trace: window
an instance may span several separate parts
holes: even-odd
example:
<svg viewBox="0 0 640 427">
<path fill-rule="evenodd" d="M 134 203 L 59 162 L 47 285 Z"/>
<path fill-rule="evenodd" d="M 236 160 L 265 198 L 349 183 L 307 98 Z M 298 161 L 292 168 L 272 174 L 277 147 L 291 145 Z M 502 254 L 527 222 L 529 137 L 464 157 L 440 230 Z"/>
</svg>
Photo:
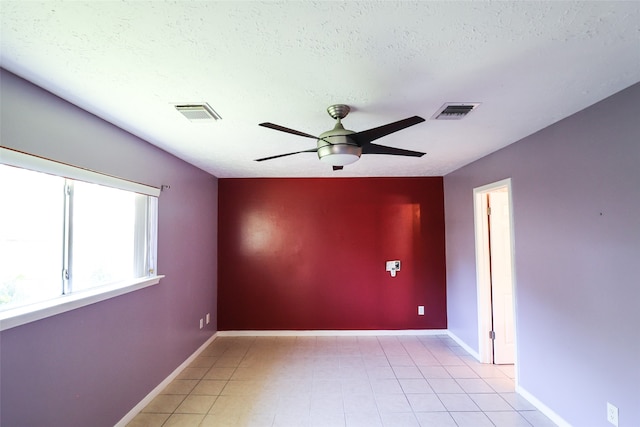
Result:
<svg viewBox="0 0 640 427">
<path fill-rule="evenodd" d="M 135 289 L 157 283 L 160 277 L 156 275 L 157 189 L 0 148 L 0 197 L 3 207 L 0 212 L 0 321 L 3 329 L 25 323 L 20 320 L 7 321 L 17 315 L 29 314 L 27 321 L 48 316 L 47 312 L 34 316 L 33 312 L 73 302 L 70 309 L 83 305 L 79 300 L 89 298 L 88 303 L 103 299 L 123 293 L 122 289 Z"/>
</svg>

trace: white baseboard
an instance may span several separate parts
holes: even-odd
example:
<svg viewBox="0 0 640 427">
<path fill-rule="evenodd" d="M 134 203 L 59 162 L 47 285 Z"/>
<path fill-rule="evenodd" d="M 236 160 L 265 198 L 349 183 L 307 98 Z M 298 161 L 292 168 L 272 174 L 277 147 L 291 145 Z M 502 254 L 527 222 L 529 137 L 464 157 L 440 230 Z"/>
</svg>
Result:
<svg viewBox="0 0 640 427">
<path fill-rule="evenodd" d="M 436 329 L 432 330 L 248 330 L 226 331 L 217 331 L 219 337 L 232 337 L 255 336 L 267 337 L 274 336 L 406 336 L 417 335 L 421 336 L 438 335 L 447 335 L 447 330 L 441 329 Z"/>
<path fill-rule="evenodd" d="M 216 333 L 204 343 L 166 378 L 157 386 L 141 401 L 124 416 L 114 427 L 125 427 L 128 423 L 132 421 L 134 417 L 156 397 L 160 394 L 165 387 L 170 383 L 193 361 L 198 357 L 200 353 L 206 349 L 217 337 L 219 333 Z"/>
<path fill-rule="evenodd" d="M 533 395 L 525 389 L 518 385 L 516 387 L 516 392 L 526 399 L 530 403 L 559 427 L 572 427 L 570 423 L 569 423 L 543 403 Z"/>
<path fill-rule="evenodd" d="M 480 361 L 480 357 L 479 353 L 470 347 L 463 341 L 453 333 L 451 331 L 447 330 L 446 332 L 448 336 L 452 339 L 458 344 L 473 357 L 477 360 Z"/>
</svg>

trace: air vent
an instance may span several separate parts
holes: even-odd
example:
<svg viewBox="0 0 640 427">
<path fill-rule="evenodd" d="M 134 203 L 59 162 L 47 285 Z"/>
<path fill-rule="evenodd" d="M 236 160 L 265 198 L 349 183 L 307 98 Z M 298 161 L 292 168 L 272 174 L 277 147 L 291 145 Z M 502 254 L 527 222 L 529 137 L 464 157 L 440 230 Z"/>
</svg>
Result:
<svg viewBox="0 0 640 427">
<path fill-rule="evenodd" d="M 463 118 L 467 115 L 473 110 L 481 104 L 479 103 L 445 103 L 432 117 L 432 119 L 437 120 L 459 120 Z"/>
<path fill-rule="evenodd" d="M 206 103 L 201 104 L 187 104 L 175 105 L 175 108 L 181 113 L 189 120 L 193 122 L 201 122 L 221 120 L 221 116 L 217 113 Z"/>
</svg>

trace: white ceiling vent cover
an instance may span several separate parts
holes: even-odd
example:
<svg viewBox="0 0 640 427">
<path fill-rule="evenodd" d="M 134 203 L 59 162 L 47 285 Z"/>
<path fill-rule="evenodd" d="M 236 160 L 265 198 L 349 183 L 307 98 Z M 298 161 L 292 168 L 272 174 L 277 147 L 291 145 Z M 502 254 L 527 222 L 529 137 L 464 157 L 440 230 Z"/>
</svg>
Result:
<svg viewBox="0 0 640 427">
<path fill-rule="evenodd" d="M 203 122 L 220 120 L 221 116 L 217 113 L 206 103 L 199 104 L 185 104 L 175 105 L 175 108 L 181 113 L 189 120 L 193 122 Z"/>
<path fill-rule="evenodd" d="M 480 103 L 445 103 L 432 117 L 432 119 L 437 120 L 459 120 L 463 118 L 480 105 Z"/>
</svg>

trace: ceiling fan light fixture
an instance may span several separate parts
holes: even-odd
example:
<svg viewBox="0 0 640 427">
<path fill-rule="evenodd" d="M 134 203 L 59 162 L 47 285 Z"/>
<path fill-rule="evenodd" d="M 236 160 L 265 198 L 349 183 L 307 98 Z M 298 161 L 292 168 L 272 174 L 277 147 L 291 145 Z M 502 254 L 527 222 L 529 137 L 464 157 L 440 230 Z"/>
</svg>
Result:
<svg viewBox="0 0 640 427">
<path fill-rule="evenodd" d="M 356 145 L 348 144 L 335 144 L 333 145 L 325 145 L 319 148 L 318 149 L 317 153 L 320 160 L 333 166 L 344 166 L 356 162 L 362 153 L 362 148 Z"/>
<path fill-rule="evenodd" d="M 320 160 L 324 162 L 333 166 L 343 166 L 351 164 L 357 161 L 361 157 L 353 154 L 331 154 L 320 157 Z"/>
<path fill-rule="evenodd" d="M 373 141 L 390 134 L 425 121 L 423 117 L 415 116 L 359 132 L 355 132 L 345 128 L 340 121 L 349 113 L 350 108 L 342 103 L 330 106 L 327 110 L 336 123 L 333 129 L 325 132 L 316 137 L 310 134 L 268 122 L 261 123 L 258 125 L 279 131 L 317 140 L 317 148 L 287 153 L 256 159 L 259 162 L 302 153 L 316 152 L 320 161 L 333 166 L 333 171 L 340 170 L 345 166 L 356 162 L 363 154 L 383 154 L 401 156 L 420 157 L 427 153 L 396 148 L 372 143 Z"/>
</svg>

